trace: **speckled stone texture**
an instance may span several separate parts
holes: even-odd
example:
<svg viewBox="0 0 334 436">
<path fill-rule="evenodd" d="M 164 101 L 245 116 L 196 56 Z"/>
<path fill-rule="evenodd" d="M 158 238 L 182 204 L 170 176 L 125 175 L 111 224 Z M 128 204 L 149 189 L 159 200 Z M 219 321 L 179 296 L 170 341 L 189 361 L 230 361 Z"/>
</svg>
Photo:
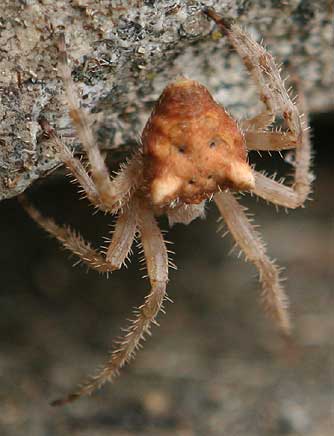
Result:
<svg viewBox="0 0 334 436">
<path fill-rule="evenodd" d="M 78 147 L 66 112 L 61 83 L 57 76 L 57 50 L 55 44 L 56 34 L 64 28 L 73 72 L 83 106 L 93 113 L 92 120 L 101 148 L 127 150 L 135 146 L 150 110 L 165 85 L 179 75 L 184 75 L 203 82 L 233 114 L 240 117 L 254 113 L 260 108 L 254 87 L 236 54 L 232 53 L 222 36 L 201 12 L 201 3 L 194 1 L 104 1 L 2 0 L 0 7 L 0 199 L 12 197 L 23 191 L 35 180 L 52 172 L 59 163 L 54 152 L 42 138 L 37 119 L 43 113 L 71 146 Z M 251 1 L 220 0 L 202 2 L 227 16 L 234 17 L 258 39 L 263 38 L 265 43 L 287 70 L 290 65 L 302 78 L 311 112 L 323 111 L 333 107 L 333 54 L 331 46 L 332 30 L 332 6 L 330 1 L 293 1 L 261 0 Z"/>
</svg>

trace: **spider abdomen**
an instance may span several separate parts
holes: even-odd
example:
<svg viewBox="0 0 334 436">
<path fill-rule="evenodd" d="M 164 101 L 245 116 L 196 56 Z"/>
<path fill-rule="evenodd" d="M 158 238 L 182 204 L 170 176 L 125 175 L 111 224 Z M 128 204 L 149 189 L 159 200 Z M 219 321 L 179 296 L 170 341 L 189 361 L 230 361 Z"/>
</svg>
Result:
<svg viewBox="0 0 334 436">
<path fill-rule="evenodd" d="M 246 151 L 244 138 L 236 122 L 225 110 L 222 106 L 215 102 L 208 90 L 198 82 L 187 79 L 181 79 L 174 82 L 165 88 L 153 111 L 151 116 L 144 129 L 142 139 L 144 149 L 145 177 L 149 185 L 152 202 L 156 205 L 161 206 L 169 203 L 177 198 L 186 203 L 197 204 L 219 189 L 231 188 L 238 190 L 252 189 L 254 182 L 252 172 L 246 161 Z"/>
</svg>

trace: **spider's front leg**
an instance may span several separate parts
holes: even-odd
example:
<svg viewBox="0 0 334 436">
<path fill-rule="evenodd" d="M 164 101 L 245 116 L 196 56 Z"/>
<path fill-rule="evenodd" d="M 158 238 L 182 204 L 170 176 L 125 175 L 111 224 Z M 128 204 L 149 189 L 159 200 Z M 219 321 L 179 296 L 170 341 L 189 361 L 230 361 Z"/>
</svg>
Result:
<svg viewBox="0 0 334 436">
<path fill-rule="evenodd" d="M 219 25 L 228 38 L 230 43 L 240 56 L 246 67 L 257 83 L 259 90 L 261 99 L 266 106 L 269 119 L 271 114 L 275 116 L 278 114 L 282 114 L 286 122 L 291 133 L 299 137 L 301 128 L 298 110 L 289 97 L 284 85 L 284 82 L 280 76 L 279 69 L 275 63 L 273 56 L 261 45 L 251 38 L 249 34 L 244 31 L 235 23 L 231 20 L 225 19 L 210 8 L 205 8 L 204 12 Z M 262 114 L 254 119 L 258 121 L 265 118 Z"/>
<path fill-rule="evenodd" d="M 109 211 L 102 203 L 98 192 L 94 183 L 88 173 L 85 167 L 79 159 L 75 158 L 71 151 L 58 136 L 45 117 L 41 116 L 39 120 L 39 123 L 46 137 L 50 139 L 58 152 L 60 160 L 65 164 L 81 187 L 89 201 L 96 207 L 106 212 Z"/>
<path fill-rule="evenodd" d="M 136 181 L 141 177 L 141 163 L 142 159 L 140 151 L 135 154 L 130 161 L 123 165 L 119 173 L 112 181 L 114 197 L 115 201 L 111 207 L 109 203 L 105 204 L 94 182 L 88 173 L 85 167 L 79 159 L 75 158 L 71 151 L 58 136 L 55 131 L 44 117 L 40 117 L 39 122 L 44 133 L 53 143 L 57 150 L 60 159 L 70 171 L 83 190 L 89 201 L 97 208 L 105 212 L 110 212 L 115 213 L 128 200 L 131 193 L 136 185 Z"/>
<path fill-rule="evenodd" d="M 71 394 L 64 398 L 54 401 L 52 405 L 63 405 L 73 401 L 84 395 L 88 395 L 108 381 L 112 381 L 118 374 L 120 369 L 132 358 L 140 345 L 140 341 L 149 330 L 151 326 L 162 307 L 164 299 L 166 298 L 166 287 L 168 279 L 168 256 L 166 246 L 159 228 L 154 217 L 153 212 L 141 198 L 137 204 L 137 210 L 138 222 L 144 254 L 146 259 L 148 274 L 150 280 L 151 288 L 150 293 L 146 296 L 144 304 L 135 311 L 135 317 L 123 338 L 116 342 L 116 347 L 106 365 L 93 377 L 79 387 L 78 391 Z"/>
<path fill-rule="evenodd" d="M 257 83 L 260 93 L 261 99 L 266 106 L 267 110 L 253 119 L 244 122 L 243 128 L 266 128 L 272 115 L 282 115 L 288 128 L 287 132 L 275 132 L 256 130 L 246 131 L 245 136 L 248 149 L 269 150 L 282 150 L 290 148 L 296 148 L 294 165 L 295 169 L 294 179 L 292 187 L 286 186 L 271 179 L 255 171 L 255 188 L 253 192 L 259 196 L 276 204 L 291 208 L 301 207 L 309 195 L 312 176 L 310 172 L 311 154 L 311 149 L 307 125 L 306 109 L 303 96 L 300 89 L 299 105 L 305 113 L 306 128 L 302 127 L 299 111 L 286 90 L 278 68 L 271 54 L 255 41 L 235 23 L 225 19 L 209 8 L 205 8 L 204 12 L 217 23 L 227 36 L 231 44 L 241 57 L 245 65 Z"/>
<path fill-rule="evenodd" d="M 79 138 L 89 159 L 91 175 L 98 195 L 97 206 L 112 212 L 116 212 L 122 204 L 122 200 L 139 185 L 141 178 L 141 161 L 140 156 L 136 155 L 113 181 L 110 178 L 110 174 L 103 157 L 96 142 L 92 131 L 87 113 L 79 107 L 76 94 L 75 88 L 68 63 L 65 40 L 65 35 L 61 33 L 58 40 L 59 56 L 59 70 L 61 74 L 65 88 L 66 98 L 69 109 L 69 114 L 75 127 Z M 65 146 L 58 140 L 57 144 L 64 157 L 64 161 L 77 179 L 78 177 L 78 172 L 75 168 L 79 165 L 74 159 L 69 156 Z M 82 185 L 88 195 L 87 189 L 88 183 L 83 183 Z"/>
<path fill-rule="evenodd" d="M 290 322 L 287 309 L 287 299 L 284 290 L 280 284 L 279 270 L 272 260 L 269 259 L 266 253 L 265 247 L 259 236 L 248 219 L 243 208 L 237 201 L 231 193 L 226 191 L 216 194 L 214 198 L 217 206 L 228 228 L 235 240 L 246 256 L 246 259 L 253 263 L 259 271 L 260 281 L 262 285 L 262 292 L 261 299 L 266 311 L 276 323 L 286 338 L 290 333 Z"/>
</svg>

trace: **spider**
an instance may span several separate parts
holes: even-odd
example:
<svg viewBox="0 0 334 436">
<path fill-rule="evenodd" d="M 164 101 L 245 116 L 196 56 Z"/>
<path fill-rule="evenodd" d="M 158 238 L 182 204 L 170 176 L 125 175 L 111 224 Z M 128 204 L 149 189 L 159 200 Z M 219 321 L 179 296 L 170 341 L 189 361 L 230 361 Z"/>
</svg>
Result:
<svg viewBox="0 0 334 436">
<path fill-rule="evenodd" d="M 67 57 L 64 32 L 60 34 L 58 42 L 59 56 L 59 71 L 63 81 L 70 116 L 89 161 L 89 170 L 75 157 L 44 118 L 41 122 L 44 131 L 54 143 L 61 160 L 65 164 L 81 186 L 90 202 L 100 210 L 117 216 L 112 239 L 105 252 L 97 251 L 76 232 L 67 227 L 61 227 L 51 219 L 45 217 L 22 196 L 21 202 L 29 214 L 36 222 L 91 268 L 100 272 L 109 272 L 119 269 L 131 252 L 132 243 L 136 236 L 140 236 L 151 288 L 142 305 L 137 309 L 124 337 L 118 342 L 103 369 L 80 386 L 77 391 L 53 402 L 52 405 L 64 405 L 92 392 L 117 376 L 120 370 L 134 355 L 144 335 L 148 333 L 167 297 L 166 288 L 170 263 L 165 242 L 156 220 L 157 215 L 167 214 L 170 224 L 179 223 L 187 224 L 203 214 L 206 201 L 210 199 L 214 201 L 230 232 L 248 260 L 257 267 L 262 288 L 261 298 L 264 308 L 286 338 L 290 333 L 290 323 L 287 308 L 287 299 L 280 281 L 280 270 L 268 256 L 264 245 L 234 194 L 247 191 L 275 204 L 290 208 L 301 206 L 308 197 L 312 178 L 310 173 L 311 149 L 308 132 L 302 125 L 299 110 L 289 95 L 272 56 L 235 23 L 220 16 L 213 9 L 205 8 L 204 13 L 218 25 L 239 55 L 257 84 L 264 107 L 263 111 L 253 118 L 237 122 L 217 103 L 203 85 L 187 78 L 180 78 L 167 86 L 158 100 L 142 133 L 140 148 L 112 179 L 94 138 L 87 113 L 79 107 Z M 256 171 L 249 163 L 247 157 L 248 150 L 280 151 L 294 149 L 294 180 L 292 186 L 285 185 Z M 272 130 L 268 128 L 279 114 L 283 118 L 285 131 Z"/>
</svg>

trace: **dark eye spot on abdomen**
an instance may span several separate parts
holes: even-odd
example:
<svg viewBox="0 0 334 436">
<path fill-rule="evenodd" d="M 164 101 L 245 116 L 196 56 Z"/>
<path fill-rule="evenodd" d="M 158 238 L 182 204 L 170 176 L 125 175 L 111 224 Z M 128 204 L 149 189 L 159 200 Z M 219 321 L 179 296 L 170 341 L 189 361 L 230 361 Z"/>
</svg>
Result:
<svg viewBox="0 0 334 436">
<path fill-rule="evenodd" d="M 184 145 L 178 145 L 177 147 L 178 151 L 182 154 L 185 154 L 186 150 L 186 146 Z"/>
</svg>

